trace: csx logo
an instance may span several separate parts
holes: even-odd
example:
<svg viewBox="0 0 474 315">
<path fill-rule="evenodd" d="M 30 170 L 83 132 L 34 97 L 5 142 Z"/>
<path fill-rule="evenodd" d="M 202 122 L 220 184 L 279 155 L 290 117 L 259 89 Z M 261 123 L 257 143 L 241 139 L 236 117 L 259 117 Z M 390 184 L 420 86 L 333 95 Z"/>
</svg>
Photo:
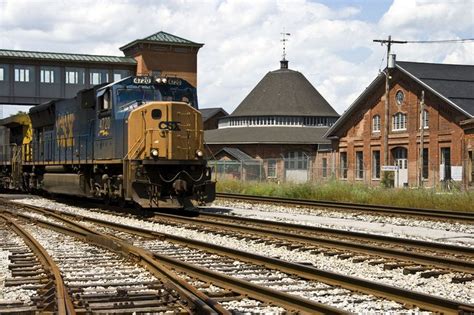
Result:
<svg viewBox="0 0 474 315">
<path fill-rule="evenodd" d="M 179 131 L 181 130 L 179 126 L 180 122 L 172 121 L 163 121 L 161 122 L 160 122 L 158 127 L 162 130 Z"/>
</svg>

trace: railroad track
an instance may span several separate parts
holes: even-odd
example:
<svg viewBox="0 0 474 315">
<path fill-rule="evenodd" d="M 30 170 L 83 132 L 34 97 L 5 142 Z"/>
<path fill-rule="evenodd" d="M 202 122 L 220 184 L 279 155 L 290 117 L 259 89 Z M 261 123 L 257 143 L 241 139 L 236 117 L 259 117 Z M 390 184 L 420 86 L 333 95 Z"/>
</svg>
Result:
<svg viewBox="0 0 474 315">
<path fill-rule="evenodd" d="M 363 204 L 329 201 L 322 201 L 302 199 L 246 195 L 226 193 L 217 193 L 216 198 L 225 199 L 252 202 L 278 204 L 282 205 L 314 207 L 320 209 L 338 209 L 348 211 L 361 211 L 371 213 L 402 216 L 419 217 L 425 219 L 429 218 L 443 221 L 450 220 L 470 223 L 474 223 L 474 212 L 465 212 L 430 209 L 399 207 L 379 205 Z"/>
<path fill-rule="evenodd" d="M 394 301 L 399 302 L 398 308 L 402 305 L 412 305 L 428 310 L 442 311 L 448 313 L 456 313 L 463 310 L 474 311 L 474 306 L 433 296 L 397 288 L 381 284 L 341 275 L 317 269 L 313 267 L 300 264 L 291 263 L 278 259 L 266 257 L 237 250 L 171 235 L 154 231 L 141 227 L 147 225 L 142 222 L 133 226 L 111 222 L 114 221 L 69 214 L 71 218 L 106 227 L 115 231 L 119 230 L 131 234 L 132 238 L 143 237 L 153 238 L 161 242 L 165 241 L 195 250 L 202 251 L 197 253 L 190 253 L 186 251 L 177 254 L 163 255 L 154 251 L 155 257 L 159 257 L 160 261 L 170 264 L 176 270 L 187 274 L 200 275 L 206 274 L 207 282 L 217 283 L 223 286 L 232 284 L 234 290 L 252 296 L 260 296 L 261 300 L 266 300 L 262 294 L 262 287 L 256 290 L 247 288 L 245 289 L 239 288 L 234 277 L 224 279 L 221 271 L 208 273 L 205 267 L 220 265 L 215 261 L 209 260 L 199 266 L 191 265 L 184 263 L 180 260 L 187 256 L 191 257 L 202 256 L 206 253 L 207 257 L 211 254 L 221 256 L 220 261 L 226 261 L 226 257 L 240 262 L 254 264 L 244 268 L 242 275 L 247 271 L 251 274 L 257 266 L 263 266 L 271 271 L 265 270 L 264 274 L 271 272 L 287 273 L 291 278 L 297 277 L 298 281 L 303 279 L 316 281 L 314 289 L 327 290 L 327 288 L 317 286 L 327 285 L 344 290 L 353 292 L 353 294 L 368 294 Z M 154 250 L 166 252 L 169 245 L 157 244 Z M 272 296 L 270 300 L 276 304 L 285 305 L 283 301 L 276 296 Z M 41 211 L 46 215 L 54 215 L 45 213 L 43 209 L 27 206 L 31 209 Z M 232 269 L 229 265 L 222 263 L 224 269 Z M 300 297 L 300 303 L 310 301 Z M 359 297 L 359 302 L 365 300 Z M 289 310 L 294 305 L 288 305 Z"/>
<path fill-rule="evenodd" d="M 51 270 L 54 276 L 54 284 L 47 285 L 49 305 L 36 309 L 39 313 L 76 314 L 83 314 L 97 312 L 107 313 L 112 312 L 162 312 L 187 313 L 202 312 L 208 314 L 218 314 L 206 301 L 210 299 L 173 275 L 154 262 L 148 266 L 149 273 L 143 268 L 136 266 L 136 261 L 126 259 L 101 247 L 105 241 L 111 247 L 115 246 L 107 240 L 93 235 L 81 234 L 76 230 L 56 222 L 36 220 L 24 215 L 21 220 L 14 219 L 12 214 L 3 212 L 1 217 L 11 225 L 18 234 L 25 238 L 25 242 L 35 244 L 35 253 L 40 261 L 47 260 L 48 265 L 43 268 L 47 271 Z M 39 244 L 38 240 L 47 245 L 47 250 Z M 8 313 L 9 309 L 4 309 L 0 313 Z M 138 254 L 136 258 L 147 258 Z M 12 309 L 12 313 L 16 313 L 19 309 Z"/>
<path fill-rule="evenodd" d="M 391 237 L 382 235 L 319 227 L 307 226 L 281 222 L 201 212 L 198 217 L 186 217 L 168 214 L 158 214 L 154 217 L 154 221 L 159 223 L 204 230 L 210 232 L 222 231 L 251 234 L 258 239 L 265 239 L 273 244 L 277 240 L 281 240 L 281 246 L 285 246 L 313 252 L 317 250 L 332 255 L 344 255 L 344 260 L 357 255 L 368 255 L 367 260 L 374 256 L 378 258 L 383 257 L 385 261 L 379 261 L 380 264 L 387 264 L 387 268 L 405 267 L 407 273 L 411 270 L 421 271 L 420 267 L 412 265 L 417 264 L 424 265 L 426 270 L 433 268 L 446 269 L 463 273 L 474 274 L 474 248 L 451 245 L 443 243 L 429 242 L 404 238 Z M 347 251 L 355 253 L 348 256 Z M 403 261 L 398 264 L 392 260 Z M 431 271 L 426 275 L 434 275 Z"/>
</svg>

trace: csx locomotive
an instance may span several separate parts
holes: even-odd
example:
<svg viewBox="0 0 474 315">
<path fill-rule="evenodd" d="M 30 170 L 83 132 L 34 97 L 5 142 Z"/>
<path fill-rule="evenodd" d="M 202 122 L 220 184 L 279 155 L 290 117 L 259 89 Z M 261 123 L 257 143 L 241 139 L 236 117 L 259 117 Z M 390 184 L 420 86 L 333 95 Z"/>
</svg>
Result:
<svg viewBox="0 0 474 315">
<path fill-rule="evenodd" d="M 75 98 L 51 101 L 31 108 L 28 114 L 20 114 L 0 121 L 0 145 L 1 187 L 29 191 L 44 191 L 54 194 L 63 194 L 99 198 L 107 202 L 133 202 L 145 208 L 158 207 L 182 208 L 213 201 L 215 197 L 215 183 L 211 179 L 211 171 L 204 158 L 202 117 L 197 108 L 196 89 L 183 79 L 175 78 L 129 77 L 116 82 L 80 91 Z"/>
</svg>

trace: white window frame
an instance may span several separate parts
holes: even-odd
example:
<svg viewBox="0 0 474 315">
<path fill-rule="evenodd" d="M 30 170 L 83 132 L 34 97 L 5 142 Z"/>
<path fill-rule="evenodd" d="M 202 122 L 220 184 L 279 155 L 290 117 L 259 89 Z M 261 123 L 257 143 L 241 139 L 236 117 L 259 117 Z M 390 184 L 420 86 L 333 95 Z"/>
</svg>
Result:
<svg viewBox="0 0 474 315">
<path fill-rule="evenodd" d="M 4 81 L 5 79 L 5 74 L 4 76 L 5 70 L 3 67 L 0 67 L 0 81 Z"/>
<path fill-rule="evenodd" d="M 277 160 L 275 159 L 269 159 L 267 162 L 267 178 L 277 178 Z"/>
<path fill-rule="evenodd" d="M 392 121 L 392 131 L 402 131 L 407 130 L 407 116 L 405 113 L 399 112 L 392 116 L 393 123 Z"/>
<path fill-rule="evenodd" d="M 424 110 L 423 113 L 423 127 L 424 129 L 428 129 L 429 127 L 429 112 L 426 110 Z"/>
<path fill-rule="evenodd" d="M 114 82 L 118 81 L 122 79 L 122 74 L 120 73 L 114 73 L 113 76 L 114 80 L 113 80 Z"/>
<path fill-rule="evenodd" d="M 100 72 L 90 72 L 90 84 L 93 85 L 97 85 L 102 83 L 102 77 Z"/>
<path fill-rule="evenodd" d="M 79 82 L 79 72 L 77 71 L 73 71 L 68 70 L 65 74 L 65 78 L 66 84 L 78 84 Z"/>
<path fill-rule="evenodd" d="M 348 157 L 347 152 L 343 151 L 345 152 L 340 152 L 340 158 L 339 156 L 340 162 L 340 178 L 343 179 L 347 179 L 348 171 Z"/>
<path fill-rule="evenodd" d="M 26 68 L 15 68 L 14 71 L 14 81 L 17 82 L 27 82 L 31 81 L 29 79 L 30 69 Z"/>
<path fill-rule="evenodd" d="M 40 72 L 40 82 L 43 83 L 54 83 L 54 70 L 46 69 L 41 69 Z"/>
<path fill-rule="evenodd" d="M 372 132 L 380 132 L 381 124 L 381 120 L 380 115 L 374 115 L 372 118 Z"/>
</svg>

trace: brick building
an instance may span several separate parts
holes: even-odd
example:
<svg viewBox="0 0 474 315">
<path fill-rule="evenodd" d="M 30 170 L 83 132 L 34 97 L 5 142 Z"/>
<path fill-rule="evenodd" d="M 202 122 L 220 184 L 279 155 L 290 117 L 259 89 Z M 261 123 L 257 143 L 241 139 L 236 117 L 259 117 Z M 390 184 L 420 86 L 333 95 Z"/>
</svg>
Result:
<svg viewBox="0 0 474 315">
<path fill-rule="evenodd" d="M 385 121 L 385 86 L 386 76 L 383 72 L 374 80 L 330 129 L 326 135 L 332 142 L 334 153 L 335 174 L 340 180 L 359 181 L 378 186 L 383 176 L 381 169 L 384 164 L 384 143 L 387 139 L 388 165 L 393 166 L 393 180 L 396 187 L 423 185 L 427 187 L 435 187 L 445 180 L 451 179 L 466 187 L 473 184 L 474 116 L 474 66 L 408 62 L 397 62 L 394 68 L 390 69 L 388 113 L 389 121 Z M 388 126 L 388 134 L 384 133 Z"/>
<path fill-rule="evenodd" d="M 324 138 L 324 134 L 337 119 L 340 116 L 301 73 L 288 68 L 288 60 L 282 60 L 280 69 L 267 73 L 263 78 L 245 98 L 230 116 L 220 118 L 218 129 L 205 131 L 205 140 L 209 148 L 211 158 L 227 163 L 223 170 L 230 168 L 235 177 L 244 177 L 252 179 L 263 179 L 305 181 L 329 176 L 330 141 Z M 235 170 L 240 166 L 240 172 Z"/>
<path fill-rule="evenodd" d="M 142 39 L 135 40 L 120 48 L 125 56 L 111 56 L 47 52 L 25 51 L 0 49 L 0 104 L 36 105 L 54 99 L 74 97 L 79 90 L 88 88 L 94 85 L 118 80 L 127 76 L 136 75 L 175 76 L 185 79 L 193 85 L 197 86 L 197 52 L 204 45 L 164 32 L 159 32 Z"/>
</svg>

